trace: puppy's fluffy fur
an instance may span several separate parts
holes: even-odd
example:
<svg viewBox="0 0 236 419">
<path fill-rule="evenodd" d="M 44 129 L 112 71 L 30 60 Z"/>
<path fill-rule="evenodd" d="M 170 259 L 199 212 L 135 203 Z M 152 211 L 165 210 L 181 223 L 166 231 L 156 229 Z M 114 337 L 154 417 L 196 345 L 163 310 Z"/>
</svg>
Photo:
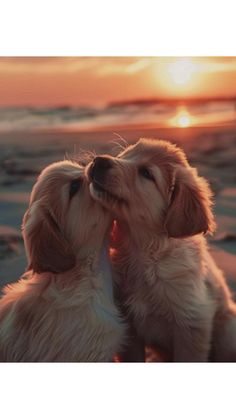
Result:
<svg viewBox="0 0 236 419">
<path fill-rule="evenodd" d="M 91 181 L 90 187 L 91 195 L 112 212 L 117 221 L 114 236 L 113 264 L 117 275 L 117 283 L 121 300 L 138 335 L 147 344 L 155 346 L 169 353 L 173 361 L 236 361 L 236 310 L 222 272 L 218 269 L 208 251 L 206 241 L 202 233 L 213 232 L 215 227 L 211 206 L 211 192 L 206 180 L 198 176 L 197 171 L 190 166 L 182 150 L 169 142 L 144 139 L 129 147 L 116 158 L 104 155 L 102 166 L 97 159 L 87 170 Z"/>
<path fill-rule="evenodd" d="M 40 175 L 31 195 L 30 204 L 23 221 L 23 234 L 31 271 L 28 278 L 6 287 L 0 302 L 0 361 L 28 362 L 43 361 L 73 361 L 94 362 L 111 361 L 114 355 L 120 347 L 123 337 L 123 325 L 113 300 L 111 278 L 106 240 L 111 221 L 108 212 L 91 199 L 83 170 L 80 166 L 69 161 L 62 161 L 47 167 Z"/>
</svg>

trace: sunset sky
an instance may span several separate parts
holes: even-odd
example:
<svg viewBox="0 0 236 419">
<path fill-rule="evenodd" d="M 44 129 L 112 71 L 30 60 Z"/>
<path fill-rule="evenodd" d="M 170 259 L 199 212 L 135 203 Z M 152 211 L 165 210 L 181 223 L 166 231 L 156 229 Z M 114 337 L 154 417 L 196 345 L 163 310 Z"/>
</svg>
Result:
<svg viewBox="0 0 236 419">
<path fill-rule="evenodd" d="M 186 58 L 174 57 L 170 58 L 164 57 L 42 57 L 11 58 L 0 58 L 0 106 L 34 106 L 93 105 L 97 106 L 116 101 L 144 98 L 193 97 L 236 96 L 236 57 Z"/>
</svg>

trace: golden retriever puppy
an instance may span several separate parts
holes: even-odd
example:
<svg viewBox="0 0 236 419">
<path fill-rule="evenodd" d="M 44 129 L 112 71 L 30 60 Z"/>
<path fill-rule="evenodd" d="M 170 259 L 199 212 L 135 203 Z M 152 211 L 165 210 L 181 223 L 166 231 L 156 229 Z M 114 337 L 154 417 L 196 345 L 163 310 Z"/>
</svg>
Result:
<svg viewBox="0 0 236 419">
<path fill-rule="evenodd" d="M 41 173 L 32 191 L 29 208 L 23 219 L 23 234 L 31 272 L 28 279 L 22 279 L 18 282 L 5 288 L 3 296 L 0 301 L 0 361 L 45 362 L 102 362 L 111 361 L 115 353 L 120 349 L 124 334 L 124 327 L 113 299 L 112 282 L 108 252 L 108 236 L 111 224 L 110 214 L 91 198 L 83 167 L 69 161 L 63 161 L 52 164 Z"/>
<path fill-rule="evenodd" d="M 106 209 L 110 210 L 116 220 L 116 226 L 113 234 L 114 238 L 113 262 L 121 300 L 139 338 L 148 345 L 152 345 L 169 354 L 174 361 L 198 362 L 211 360 L 218 361 L 236 361 L 236 310 L 222 272 L 218 269 L 208 251 L 206 241 L 203 234 L 213 232 L 215 225 L 211 208 L 211 192 L 206 180 L 198 176 L 196 169 L 190 166 L 183 151 L 171 143 L 164 141 L 142 139 L 137 143 L 129 147 L 115 158 L 106 155 L 98 157 L 87 167 L 87 174 L 90 180 L 90 190 L 92 197 L 104 205 Z"/>
</svg>

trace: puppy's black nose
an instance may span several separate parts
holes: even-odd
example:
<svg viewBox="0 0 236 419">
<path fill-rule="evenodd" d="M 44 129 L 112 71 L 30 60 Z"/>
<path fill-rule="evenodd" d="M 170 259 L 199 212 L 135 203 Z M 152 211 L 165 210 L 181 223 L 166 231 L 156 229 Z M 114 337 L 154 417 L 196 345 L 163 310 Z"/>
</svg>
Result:
<svg viewBox="0 0 236 419">
<path fill-rule="evenodd" d="M 112 165 L 110 159 L 107 157 L 96 157 L 94 160 L 94 167 L 100 170 L 107 170 L 112 167 Z"/>
<path fill-rule="evenodd" d="M 112 163 L 109 157 L 96 157 L 93 162 L 91 169 L 90 175 L 92 179 L 92 180 L 103 181 L 108 171 L 112 166 Z"/>
</svg>

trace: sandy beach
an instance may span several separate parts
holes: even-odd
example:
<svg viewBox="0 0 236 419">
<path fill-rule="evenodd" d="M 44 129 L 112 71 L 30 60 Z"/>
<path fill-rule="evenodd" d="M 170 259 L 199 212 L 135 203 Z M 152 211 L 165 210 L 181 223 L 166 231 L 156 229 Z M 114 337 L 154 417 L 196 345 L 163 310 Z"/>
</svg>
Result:
<svg viewBox="0 0 236 419">
<path fill-rule="evenodd" d="M 192 165 L 197 167 L 200 174 L 207 178 L 210 183 L 215 195 L 215 205 L 214 210 L 218 227 L 214 236 L 208 238 L 210 249 L 217 263 L 224 272 L 232 290 L 236 290 L 236 128 L 232 124 L 228 126 L 218 126 L 214 128 L 157 128 L 145 125 L 133 127 L 111 127 L 94 131 L 65 131 L 41 130 L 33 132 L 0 132 L 0 287 L 2 288 L 5 284 L 16 281 L 25 271 L 27 263 L 21 233 L 21 224 L 23 215 L 28 205 L 30 192 L 37 176 L 43 167 L 52 162 L 62 159 L 66 156 L 75 157 L 82 151 L 91 150 L 99 153 L 108 152 L 116 152 L 115 142 L 120 142 L 119 136 L 123 137 L 129 144 L 142 137 L 167 139 L 181 146 L 185 150 Z"/>
</svg>

